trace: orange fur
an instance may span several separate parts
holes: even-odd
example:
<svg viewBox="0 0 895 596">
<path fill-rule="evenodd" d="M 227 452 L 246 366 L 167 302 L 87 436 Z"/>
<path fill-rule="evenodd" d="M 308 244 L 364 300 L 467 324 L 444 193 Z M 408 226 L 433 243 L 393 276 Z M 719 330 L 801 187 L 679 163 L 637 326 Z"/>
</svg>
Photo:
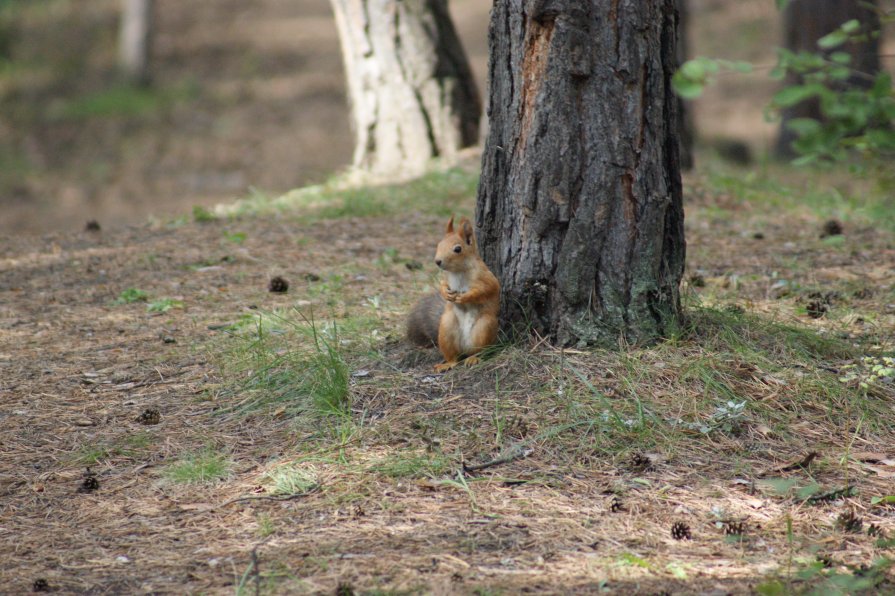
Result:
<svg viewBox="0 0 895 596">
<path fill-rule="evenodd" d="M 500 285 L 479 255 L 471 221 L 464 217 L 460 219 L 455 228 L 453 216 L 446 227 L 445 235 L 436 248 L 435 262 L 443 271 L 440 294 L 445 301 L 445 306 L 439 322 L 438 345 L 446 361 L 436 366 L 438 372 L 449 370 L 457 365 L 461 357 L 466 356 L 466 365 L 472 365 L 479 361 L 475 354 L 496 341 L 498 329 L 499 295 Z"/>
</svg>

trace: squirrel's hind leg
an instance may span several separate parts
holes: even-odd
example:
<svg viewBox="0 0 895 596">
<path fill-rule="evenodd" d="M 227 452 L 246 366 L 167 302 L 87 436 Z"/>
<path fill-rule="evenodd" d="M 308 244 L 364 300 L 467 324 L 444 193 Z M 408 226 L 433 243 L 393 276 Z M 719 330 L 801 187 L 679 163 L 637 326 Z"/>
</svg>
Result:
<svg viewBox="0 0 895 596">
<path fill-rule="evenodd" d="M 445 362 L 435 366 L 436 372 L 444 372 L 453 368 L 457 365 L 461 354 L 460 339 L 461 341 L 458 321 L 453 309 L 448 305 L 445 309 L 441 317 L 439 326 L 438 341 L 439 348 L 445 360 Z"/>
</svg>

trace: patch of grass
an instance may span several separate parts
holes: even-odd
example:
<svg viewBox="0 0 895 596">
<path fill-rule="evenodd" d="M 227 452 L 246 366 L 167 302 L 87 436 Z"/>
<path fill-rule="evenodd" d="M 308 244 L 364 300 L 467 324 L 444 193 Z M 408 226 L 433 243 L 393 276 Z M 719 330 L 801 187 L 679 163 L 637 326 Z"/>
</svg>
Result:
<svg viewBox="0 0 895 596">
<path fill-rule="evenodd" d="M 312 490 L 318 486 L 316 474 L 311 470 L 295 464 L 279 466 L 262 476 L 262 484 L 266 487 L 269 494 L 277 496 L 303 494 Z"/>
<path fill-rule="evenodd" d="M 148 293 L 142 290 L 133 287 L 123 290 L 113 303 L 117 305 L 128 304 L 136 302 L 144 302 L 148 301 L 149 297 Z"/>
<path fill-rule="evenodd" d="M 231 408 L 236 411 L 246 412 L 264 408 L 275 408 L 289 416 L 309 415 L 313 418 L 328 417 L 348 417 L 350 410 L 349 371 L 344 357 L 339 322 L 320 322 L 306 317 L 297 310 L 291 309 L 288 316 L 280 313 L 259 313 L 241 322 L 231 336 L 236 344 L 224 357 L 223 366 L 234 376 L 243 378 L 231 386 L 231 394 L 240 398 Z"/>
<path fill-rule="evenodd" d="M 828 171 L 804 170 L 795 172 L 788 166 L 767 165 L 745 173 L 739 169 L 710 160 L 704 169 L 706 173 L 705 181 L 712 194 L 730 197 L 739 205 L 778 215 L 782 212 L 811 214 L 818 219 L 836 219 L 874 224 L 891 231 L 895 231 L 895 203 L 890 189 L 886 188 L 883 180 L 860 180 L 849 172 L 847 164 L 841 164 Z M 827 241 L 834 244 L 841 243 L 842 239 Z M 850 181 L 843 185 L 842 180 Z"/>
<path fill-rule="evenodd" d="M 440 454 L 429 454 L 397 452 L 373 463 L 367 470 L 378 473 L 390 478 L 417 478 L 441 476 L 449 470 L 450 463 L 447 457 Z"/>
<path fill-rule="evenodd" d="M 150 302 L 147 306 L 147 311 L 152 312 L 165 313 L 174 308 L 181 309 L 184 307 L 183 301 L 177 299 L 167 298 L 163 298 Z"/>
<path fill-rule="evenodd" d="M 243 244 L 247 237 L 247 234 L 244 232 L 234 232 L 224 231 L 224 239 L 228 242 L 240 245 Z"/>
<path fill-rule="evenodd" d="M 134 458 L 139 456 L 153 445 L 156 440 L 152 433 L 144 431 L 134 433 L 117 439 L 107 444 L 84 446 L 76 453 L 75 459 L 78 464 L 86 466 L 91 466 L 103 461 L 121 457 Z"/>
<path fill-rule="evenodd" d="M 158 112 L 179 101 L 196 96 L 196 86 L 186 85 L 170 89 L 147 88 L 138 86 L 120 85 L 101 90 L 82 96 L 51 104 L 49 114 L 50 119 L 79 121 L 95 118 L 124 117 L 137 117 Z"/>
<path fill-rule="evenodd" d="M 406 183 L 385 185 L 357 185 L 350 182 L 348 178 L 337 178 L 321 185 L 299 188 L 274 199 L 252 188 L 252 196 L 220 209 L 224 215 L 261 215 L 273 212 L 284 212 L 293 214 L 303 222 L 346 217 L 368 217 L 393 215 L 405 213 L 410 205 L 415 211 L 442 216 L 447 216 L 459 210 L 461 205 L 474 197 L 479 175 L 456 167 L 448 170 L 433 172 Z"/>
<path fill-rule="evenodd" d="M 228 477 L 231 465 L 228 458 L 223 454 L 211 448 L 207 448 L 200 451 L 185 455 L 177 461 L 164 468 L 164 476 L 173 482 L 189 484 L 196 483 L 208 483 Z"/>
<path fill-rule="evenodd" d="M 214 221 L 216 217 L 213 213 L 204 207 L 198 205 L 194 205 L 192 209 L 192 214 L 193 220 L 197 223 L 205 223 Z"/>
</svg>

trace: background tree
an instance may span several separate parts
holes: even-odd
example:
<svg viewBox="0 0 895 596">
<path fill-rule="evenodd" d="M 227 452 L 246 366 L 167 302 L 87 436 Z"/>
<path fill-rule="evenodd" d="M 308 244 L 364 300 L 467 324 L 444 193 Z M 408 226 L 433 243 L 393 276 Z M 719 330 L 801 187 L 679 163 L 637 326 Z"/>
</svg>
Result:
<svg viewBox="0 0 895 596">
<path fill-rule="evenodd" d="M 783 11 L 784 48 L 793 52 L 819 52 L 818 40 L 836 30 L 845 23 L 853 19 L 858 21 L 864 34 L 860 40 L 851 39 L 848 43 L 822 51 L 827 57 L 834 52 L 846 52 L 851 55 L 850 67 L 853 73 L 842 85 L 849 87 L 870 88 L 880 68 L 879 51 L 879 33 L 881 28 L 876 0 L 790 0 Z M 787 126 L 790 121 L 799 118 L 806 118 L 824 121 L 820 103 L 817 98 L 811 98 L 781 110 L 782 121 L 775 152 L 782 157 L 793 157 L 792 143 L 797 137 L 796 133 Z M 801 76 L 791 72 L 785 81 L 786 86 L 800 85 L 803 81 Z"/>
<path fill-rule="evenodd" d="M 446 0 L 331 0 L 341 41 L 355 135 L 354 166 L 385 177 L 421 174 L 431 158 L 456 154 L 456 150 L 478 143 L 481 108 L 477 89 L 466 57 L 449 15 Z"/>
<path fill-rule="evenodd" d="M 695 125 L 692 112 L 692 105 L 688 105 L 682 97 L 678 97 L 678 129 L 680 137 L 680 157 L 681 169 L 690 170 L 694 165 L 693 146 L 695 138 Z M 687 60 L 689 53 L 688 49 L 689 45 L 687 38 L 688 32 L 688 0 L 677 0 L 678 16 L 678 26 L 677 47 L 678 65 L 682 64 Z"/>
<path fill-rule="evenodd" d="M 148 84 L 150 80 L 149 62 L 152 34 L 152 15 L 154 0 L 122 0 L 122 11 L 120 24 L 119 47 L 119 67 L 122 73 L 129 82 L 136 84 Z"/>
<path fill-rule="evenodd" d="M 678 61 L 676 43 L 678 26 L 675 0 L 624 2 L 609 0 L 554 0 L 550 1 L 496 0 L 490 24 L 490 131 L 484 152 L 477 206 L 478 237 L 485 259 L 502 283 L 502 315 L 507 322 L 524 322 L 561 344 L 614 342 L 620 337 L 636 343 L 654 340 L 676 325 L 680 316 L 679 285 L 684 266 L 685 249 L 677 124 L 677 100 L 669 85 Z"/>
</svg>

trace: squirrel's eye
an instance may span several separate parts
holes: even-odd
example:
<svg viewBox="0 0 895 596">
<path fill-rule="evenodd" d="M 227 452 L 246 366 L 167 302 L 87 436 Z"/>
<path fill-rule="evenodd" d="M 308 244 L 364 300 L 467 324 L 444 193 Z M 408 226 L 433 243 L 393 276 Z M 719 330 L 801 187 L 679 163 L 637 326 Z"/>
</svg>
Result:
<svg viewBox="0 0 895 596">
<path fill-rule="evenodd" d="M 462 250 L 462 246 L 458 245 L 453 248 L 454 252 L 459 254 Z"/>
</svg>

